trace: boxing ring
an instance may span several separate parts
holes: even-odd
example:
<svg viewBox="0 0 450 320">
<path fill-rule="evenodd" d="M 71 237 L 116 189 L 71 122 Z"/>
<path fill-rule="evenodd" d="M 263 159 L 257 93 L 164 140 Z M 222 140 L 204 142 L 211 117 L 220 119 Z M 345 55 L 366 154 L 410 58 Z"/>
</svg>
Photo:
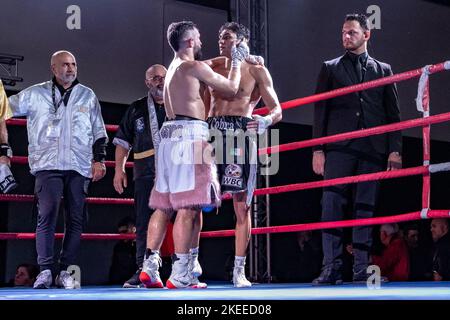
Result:
<svg viewBox="0 0 450 320">
<path fill-rule="evenodd" d="M 249 288 L 234 288 L 232 284 L 208 282 L 208 289 L 181 289 L 177 290 L 140 288 L 134 289 L 127 289 L 110 286 L 84 286 L 79 290 L 49 289 L 45 290 L 10 288 L 0 288 L 0 300 L 159 300 L 194 300 L 198 301 L 213 300 L 240 300 L 244 301 L 255 300 L 265 301 L 282 300 L 450 300 L 450 282 L 399 282 L 382 284 L 380 289 L 369 290 L 365 284 L 356 285 L 348 283 L 338 286 L 315 287 L 310 284 L 255 284 Z"/>
<path fill-rule="evenodd" d="M 255 190 L 255 196 L 267 195 L 319 188 L 342 184 L 389 179 L 418 175 L 422 175 L 422 206 L 416 211 L 389 216 L 364 219 L 323 222 L 253 228 L 251 234 L 256 235 L 359 226 L 376 225 L 426 219 L 450 217 L 450 209 L 430 209 L 430 184 L 431 174 L 450 170 L 450 162 L 431 164 L 430 143 L 430 125 L 450 121 L 450 112 L 430 116 L 429 75 L 450 69 L 450 60 L 438 64 L 432 65 L 368 82 L 285 102 L 281 104 L 283 110 L 393 83 L 420 77 L 416 102 L 417 108 L 423 114 L 421 118 L 309 140 L 289 143 L 259 149 L 259 155 L 266 155 L 319 145 L 418 127 L 422 127 L 423 145 L 423 165 L 414 167 L 312 182 L 304 182 Z M 67 290 L 55 289 L 43 290 L 0 288 L 0 300 L 134 300 L 314 300 L 450 300 L 450 282 L 394 282 L 382 283 L 380 288 L 370 288 L 365 284 L 344 283 L 340 286 L 315 287 L 310 284 L 254 284 L 251 288 L 237 289 L 228 283 L 208 282 L 208 289 L 204 290 L 183 289 L 179 290 L 153 289 L 125 289 L 114 287 L 96 287 L 82 286 L 82 290 Z M 82 235 L 82 240 L 115 240 L 132 239 L 135 235 L 86 233 Z M 105 198 L 87 198 L 89 204 L 133 205 L 133 199 Z M 35 233 L 0 233 L 0 240 L 35 240 Z M 33 202 L 34 195 L 6 194 L 0 196 L 0 201 Z M 201 237 L 206 238 L 234 236 L 234 230 L 218 230 L 201 233 Z M 28 164 L 27 157 L 14 156 L 11 161 L 15 164 Z M 9 119 L 6 124 L 24 126 L 27 120 L 17 119 Z M 264 114 L 269 111 L 266 107 L 255 110 L 254 114 Z M 118 126 L 106 125 L 108 131 L 116 131 Z M 114 161 L 106 161 L 106 167 L 114 167 Z M 58 233 L 55 238 L 62 238 L 64 234 Z M 127 162 L 126 167 L 132 167 L 133 163 Z"/>
</svg>

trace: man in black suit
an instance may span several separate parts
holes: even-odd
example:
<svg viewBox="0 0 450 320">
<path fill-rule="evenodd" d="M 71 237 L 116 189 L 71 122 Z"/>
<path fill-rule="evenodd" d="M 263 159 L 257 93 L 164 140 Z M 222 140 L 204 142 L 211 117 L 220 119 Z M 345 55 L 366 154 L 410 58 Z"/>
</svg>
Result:
<svg viewBox="0 0 450 320">
<path fill-rule="evenodd" d="M 315 104 L 313 137 L 317 138 L 355 130 L 379 126 L 400 121 L 396 86 L 392 84 L 319 102 Z M 316 174 L 324 175 L 325 180 L 386 170 L 392 170 L 401 168 L 401 132 L 393 132 L 386 134 L 351 140 L 315 147 L 313 155 L 313 169 Z M 358 14 L 350 14 L 346 16 L 342 31 L 343 48 L 347 51 L 343 56 L 323 63 L 318 80 L 316 93 L 319 93 L 392 75 L 391 67 L 370 57 L 367 52 L 367 43 L 371 35 L 366 15 Z M 373 216 L 379 186 L 377 180 L 351 185 L 339 185 L 325 188 L 322 201 L 322 221 L 342 221 L 347 204 L 351 204 L 354 218 L 369 218 Z M 329 229 L 322 232 L 322 243 L 324 254 L 322 274 L 312 282 L 316 285 L 337 284 L 342 283 L 342 260 L 343 248 L 342 241 L 343 229 Z M 370 249 L 372 242 L 371 227 L 354 227 L 352 238 L 354 253 L 353 282 L 366 281 Z"/>
</svg>

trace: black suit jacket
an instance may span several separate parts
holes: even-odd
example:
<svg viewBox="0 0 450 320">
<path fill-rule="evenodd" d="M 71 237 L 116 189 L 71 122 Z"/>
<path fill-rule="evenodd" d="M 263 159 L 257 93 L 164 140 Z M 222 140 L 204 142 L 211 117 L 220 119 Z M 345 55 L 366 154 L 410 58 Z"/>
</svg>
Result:
<svg viewBox="0 0 450 320">
<path fill-rule="evenodd" d="M 447 233 L 435 243 L 435 250 L 433 260 L 433 271 L 437 271 L 444 281 L 450 281 L 450 233 Z"/>
<path fill-rule="evenodd" d="M 392 84 L 354 93 L 315 103 L 313 137 L 317 138 L 355 130 L 361 128 L 369 128 L 400 121 L 400 115 L 396 85 Z M 331 90 L 357 84 L 357 76 L 352 62 L 346 54 L 335 59 L 323 63 L 318 79 L 316 93 L 320 93 Z M 401 152 L 402 144 L 400 130 L 382 135 L 371 136 L 370 140 L 375 150 L 380 153 L 385 154 L 392 152 Z M 390 65 L 376 60 L 369 56 L 367 60 L 364 81 L 365 82 L 393 75 Z M 337 143 L 314 147 L 315 151 L 332 147 L 337 148 L 346 146 L 350 141 L 348 140 Z"/>
</svg>

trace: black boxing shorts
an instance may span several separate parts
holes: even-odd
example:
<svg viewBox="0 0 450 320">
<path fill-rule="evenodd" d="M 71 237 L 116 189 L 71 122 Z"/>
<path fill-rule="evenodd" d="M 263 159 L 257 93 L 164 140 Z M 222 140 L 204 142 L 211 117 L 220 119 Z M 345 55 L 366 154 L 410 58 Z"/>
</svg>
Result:
<svg viewBox="0 0 450 320">
<path fill-rule="evenodd" d="M 232 193 L 247 192 L 247 197 L 246 204 L 250 205 L 256 185 L 257 153 L 256 134 L 247 131 L 247 123 L 254 120 L 250 118 L 238 116 L 219 116 L 217 117 L 211 117 L 207 119 L 210 130 L 210 141 L 214 147 L 216 163 L 222 193 Z"/>
</svg>

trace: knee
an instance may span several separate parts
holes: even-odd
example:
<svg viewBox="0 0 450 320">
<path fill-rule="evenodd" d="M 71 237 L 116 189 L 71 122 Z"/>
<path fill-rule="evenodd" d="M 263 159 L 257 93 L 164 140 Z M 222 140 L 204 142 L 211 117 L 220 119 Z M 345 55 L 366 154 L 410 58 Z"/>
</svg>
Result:
<svg viewBox="0 0 450 320">
<path fill-rule="evenodd" d="M 180 215 L 179 213 L 178 215 L 176 220 L 177 220 L 184 224 L 193 224 L 198 216 L 199 213 L 197 212 L 186 212 Z"/>
<path fill-rule="evenodd" d="M 43 210 L 39 208 L 38 215 L 38 227 L 41 226 L 51 226 L 56 225 L 56 218 L 58 211 L 56 207 L 52 209 L 47 207 Z"/>
<path fill-rule="evenodd" d="M 79 231 L 81 232 L 83 228 L 83 218 L 81 217 L 71 217 L 73 218 L 69 218 L 68 221 L 66 221 L 67 226 L 73 231 Z"/>
</svg>

